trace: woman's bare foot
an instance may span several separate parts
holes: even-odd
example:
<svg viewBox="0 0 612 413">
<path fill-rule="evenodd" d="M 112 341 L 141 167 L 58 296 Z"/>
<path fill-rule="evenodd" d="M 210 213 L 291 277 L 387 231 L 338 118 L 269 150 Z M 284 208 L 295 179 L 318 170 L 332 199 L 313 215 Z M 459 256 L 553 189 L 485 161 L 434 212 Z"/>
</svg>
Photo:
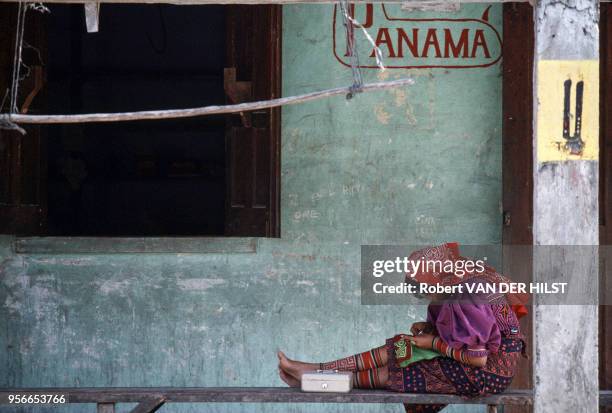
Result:
<svg viewBox="0 0 612 413">
<path fill-rule="evenodd" d="M 281 369 L 279 367 L 279 375 L 282 381 L 286 383 L 289 387 L 299 387 L 300 385 L 300 381 L 290 375 Z"/>
<path fill-rule="evenodd" d="M 317 370 L 319 367 L 319 365 L 314 363 L 306 363 L 289 359 L 282 351 L 278 351 L 277 355 L 279 359 L 279 365 L 280 369 L 300 382 L 303 372 Z"/>
</svg>

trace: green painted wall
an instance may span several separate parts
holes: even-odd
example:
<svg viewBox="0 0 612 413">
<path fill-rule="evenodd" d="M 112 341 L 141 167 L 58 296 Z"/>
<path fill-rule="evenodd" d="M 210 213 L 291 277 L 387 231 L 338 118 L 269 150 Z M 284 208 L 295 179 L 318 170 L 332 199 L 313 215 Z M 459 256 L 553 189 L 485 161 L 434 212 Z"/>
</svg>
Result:
<svg viewBox="0 0 612 413">
<path fill-rule="evenodd" d="M 311 242 L 336 241 L 355 243 L 429 242 L 456 239 L 474 243 L 498 242 L 500 238 L 501 164 L 501 79 L 500 64 L 484 69 L 430 69 L 406 70 L 390 69 L 382 73 L 375 69 L 363 69 L 365 82 L 413 76 L 417 85 L 394 90 L 361 95 L 349 101 L 342 97 L 287 107 L 283 110 L 282 195 L 282 219 L 283 237 Z M 285 6 L 283 48 L 283 94 L 290 95 L 352 83 L 351 70 L 339 64 L 332 54 L 331 21 L 333 6 Z M 459 13 L 416 13 L 414 17 L 480 17 L 487 5 L 464 5 Z M 491 21 L 501 32 L 501 8 L 498 4 L 491 9 Z M 370 63 L 374 60 L 366 57 L 361 62 Z M 435 27 L 436 23 L 428 23 L 425 27 Z M 338 39 L 344 43 L 344 36 L 339 34 Z M 428 59 L 430 65 L 437 59 Z"/>
<path fill-rule="evenodd" d="M 362 243 L 427 243 L 451 240 L 474 244 L 501 242 L 501 77 L 499 63 L 487 68 L 453 70 L 449 69 L 388 70 L 382 75 L 374 70 L 363 70 L 366 82 L 412 75 L 418 81 L 414 87 L 361 95 L 348 102 L 342 96 L 283 109 L 282 146 L 282 239 L 260 239 L 257 254 L 23 255 L 11 253 L 11 237 L 0 237 L 0 387 L 33 386 L 278 386 L 275 352 L 280 347 L 291 356 L 315 360 L 329 359 L 376 346 L 423 315 L 424 308 L 360 306 L 359 290 L 359 248 Z M 332 6 L 284 6 L 283 95 L 351 84 L 350 70 L 337 62 L 332 53 Z M 400 406 L 266 406 L 265 411 L 400 412 Z M 264 411 L 260 405 L 214 406 L 207 408 L 219 412 Z M 467 4 L 451 16 L 481 16 L 485 6 Z M 489 21 L 501 31 L 501 6 L 492 6 Z M 185 405 L 180 411 L 196 411 L 196 406 Z M 180 410 L 167 405 L 165 411 Z M 70 411 L 87 411 L 81 406 Z"/>
</svg>

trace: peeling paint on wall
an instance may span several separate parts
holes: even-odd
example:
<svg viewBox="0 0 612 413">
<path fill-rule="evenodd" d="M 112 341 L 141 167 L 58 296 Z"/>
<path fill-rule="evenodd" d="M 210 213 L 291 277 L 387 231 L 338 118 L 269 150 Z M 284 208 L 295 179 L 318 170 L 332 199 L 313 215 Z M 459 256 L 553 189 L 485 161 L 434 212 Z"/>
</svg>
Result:
<svg viewBox="0 0 612 413">
<path fill-rule="evenodd" d="M 191 291 L 202 291 L 207 290 L 214 287 L 214 286 L 226 284 L 226 280 L 218 278 L 205 278 L 201 279 L 185 279 L 176 281 L 180 289 Z"/>
</svg>

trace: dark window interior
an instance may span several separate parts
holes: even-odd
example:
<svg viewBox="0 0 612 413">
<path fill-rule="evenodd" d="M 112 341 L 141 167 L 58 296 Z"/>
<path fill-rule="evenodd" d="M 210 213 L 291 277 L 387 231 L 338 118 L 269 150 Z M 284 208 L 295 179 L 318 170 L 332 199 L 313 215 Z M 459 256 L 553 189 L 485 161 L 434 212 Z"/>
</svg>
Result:
<svg viewBox="0 0 612 413">
<path fill-rule="evenodd" d="M 280 107 L 252 112 L 176 120 L 55 125 L 25 125 L 26 135 L 0 128 L 0 233 L 27 236 L 279 236 L 280 128 Z M 99 32 L 87 33 L 83 5 L 50 4 L 51 13 L 28 12 L 24 31 L 23 66 L 16 105 L 20 113 L 65 115 L 83 113 L 176 109 L 267 100 L 281 96 L 281 5 L 239 5 L 215 6 L 104 4 L 100 8 Z M 0 2 L 0 90 L 11 89 L 18 5 Z"/>
<path fill-rule="evenodd" d="M 47 127 L 48 181 L 48 235 L 97 235 L 112 236 L 135 235 L 222 235 L 224 231 L 225 181 L 225 120 L 222 116 L 191 119 L 53 126 Z M 117 5 L 103 4 L 100 11 L 99 33 L 86 33 L 83 6 L 51 5 L 51 16 L 48 20 L 47 111 L 56 114 L 130 111 L 193 107 L 225 103 L 223 80 L 226 51 L 226 8 L 222 6 Z"/>
</svg>

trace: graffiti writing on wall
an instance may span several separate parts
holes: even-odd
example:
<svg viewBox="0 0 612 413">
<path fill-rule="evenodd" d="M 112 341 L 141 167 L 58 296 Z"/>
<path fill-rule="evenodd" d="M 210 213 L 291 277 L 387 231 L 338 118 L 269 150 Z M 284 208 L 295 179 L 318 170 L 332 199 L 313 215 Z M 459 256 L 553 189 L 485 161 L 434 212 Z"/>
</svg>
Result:
<svg viewBox="0 0 612 413">
<path fill-rule="evenodd" d="M 348 14 L 366 30 L 381 51 L 385 68 L 465 68 L 488 67 L 501 60 L 502 42 L 499 32 L 489 21 L 489 5 L 478 18 L 461 17 L 455 18 L 418 18 L 406 17 L 410 14 L 398 4 L 369 4 L 349 5 Z M 336 5 L 333 16 L 333 52 L 336 59 L 344 65 L 350 66 L 351 57 L 350 42 L 355 42 L 361 68 L 377 68 L 374 47 L 360 28 L 352 23 L 349 28 L 349 41 L 347 42 L 344 21 L 340 8 Z"/>
</svg>

